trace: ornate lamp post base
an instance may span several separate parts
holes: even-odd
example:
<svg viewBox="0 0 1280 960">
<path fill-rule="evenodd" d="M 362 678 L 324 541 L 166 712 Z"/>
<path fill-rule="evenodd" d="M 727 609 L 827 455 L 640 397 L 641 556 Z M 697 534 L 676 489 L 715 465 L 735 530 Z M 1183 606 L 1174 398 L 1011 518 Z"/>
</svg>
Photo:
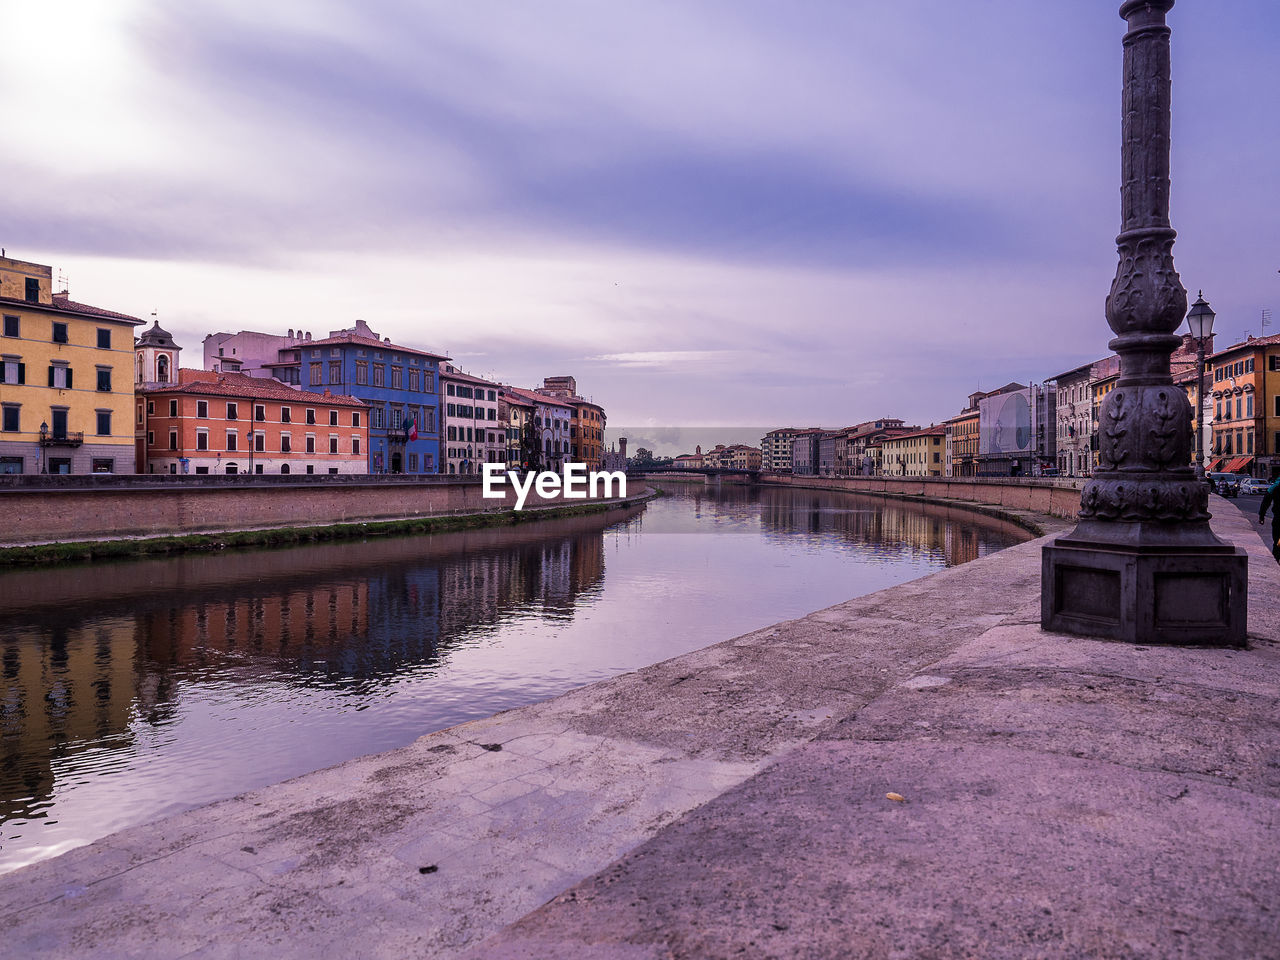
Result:
<svg viewBox="0 0 1280 960">
<path fill-rule="evenodd" d="M 1208 491 L 1191 466 L 1192 411 L 1185 394 L 1171 382 L 1169 356 L 1180 339 L 1173 335 L 1187 310 L 1186 294 L 1173 264 L 1172 247 L 1176 234 L 1169 223 L 1170 33 L 1164 19 L 1175 0 L 1124 0 L 1119 11 L 1130 27 L 1125 35 L 1122 155 L 1122 228 L 1117 240 L 1119 267 L 1105 306 L 1108 324 L 1117 335 L 1110 345 L 1120 356 L 1121 376 L 1102 404 L 1098 418 L 1098 468 L 1082 493 L 1079 525 L 1042 550 L 1042 628 L 1137 643 L 1242 646 L 1246 640 L 1247 560 L 1244 552 L 1217 539 L 1209 529 Z"/>
<path fill-rule="evenodd" d="M 1044 548 L 1042 556 L 1042 627 L 1047 630 L 1135 643 L 1228 646 L 1244 646 L 1246 629 L 1247 559 L 1243 551 L 1217 541 L 1199 546 L 1108 542 L 1090 537 L 1086 520 L 1075 529 Z M 1139 531 L 1134 531 L 1134 540 L 1144 539 Z"/>
</svg>

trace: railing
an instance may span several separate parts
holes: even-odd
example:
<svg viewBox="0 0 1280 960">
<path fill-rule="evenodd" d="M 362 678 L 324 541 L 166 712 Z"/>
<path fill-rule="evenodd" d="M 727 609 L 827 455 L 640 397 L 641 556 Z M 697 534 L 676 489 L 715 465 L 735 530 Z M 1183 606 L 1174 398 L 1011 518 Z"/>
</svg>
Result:
<svg viewBox="0 0 1280 960">
<path fill-rule="evenodd" d="M 69 432 L 51 433 L 46 429 L 41 429 L 39 437 L 40 446 L 58 446 L 77 447 L 83 444 L 84 432 Z"/>
</svg>

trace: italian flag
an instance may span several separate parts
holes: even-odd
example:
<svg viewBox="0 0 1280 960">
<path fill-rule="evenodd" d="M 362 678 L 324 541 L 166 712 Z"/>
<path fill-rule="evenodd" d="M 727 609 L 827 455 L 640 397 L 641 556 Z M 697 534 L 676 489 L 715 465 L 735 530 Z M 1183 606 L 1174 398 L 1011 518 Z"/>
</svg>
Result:
<svg viewBox="0 0 1280 960">
<path fill-rule="evenodd" d="M 416 441 L 418 438 L 417 416 L 415 415 L 410 423 L 407 436 L 409 441 Z"/>
</svg>

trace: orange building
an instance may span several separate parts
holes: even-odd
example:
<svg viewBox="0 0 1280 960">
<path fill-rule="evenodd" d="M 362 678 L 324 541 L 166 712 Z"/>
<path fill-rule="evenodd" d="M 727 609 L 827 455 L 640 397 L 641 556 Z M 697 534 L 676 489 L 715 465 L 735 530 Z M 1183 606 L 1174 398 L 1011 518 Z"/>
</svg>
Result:
<svg viewBox="0 0 1280 960">
<path fill-rule="evenodd" d="M 603 436 L 607 421 L 603 406 L 578 395 L 576 381 L 572 376 L 545 377 L 543 386 L 535 389 L 536 393 L 560 399 L 570 405 L 572 409 L 570 424 L 570 461 L 583 463 L 591 470 L 597 470 L 601 468 L 603 451 Z"/>
<path fill-rule="evenodd" d="M 1205 454 L 1207 470 L 1240 473 L 1267 479 L 1280 475 L 1280 334 L 1261 338 L 1252 337 L 1216 353 L 1207 360 L 1206 399 L 1212 401 L 1212 446 Z"/>
<path fill-rule="evenodd" d="M 207 474 L 367 474 L 369 404 L 353 397 L 300 391 L 272 381 L 235 373 L 181 369 L 177 384 L 150 383 L 138 388 L 137 422 L 145 436 L 138 473 Z"/>
</svg>

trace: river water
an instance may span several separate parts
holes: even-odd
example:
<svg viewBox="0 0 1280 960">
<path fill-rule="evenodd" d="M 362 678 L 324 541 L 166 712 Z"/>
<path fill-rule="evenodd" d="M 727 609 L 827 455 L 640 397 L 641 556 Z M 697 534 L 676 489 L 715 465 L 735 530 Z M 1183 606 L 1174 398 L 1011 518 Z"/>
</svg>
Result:
<svg viewBox="0 0 1280 960">
<path fill-rule="evenodd" d="M 540 699 L 993 552 L 1028 538 L 1024 530 L 970 513 L 832 492 L 726 486 L 721 490 L 691 486 L 642 507 L 605 514 L 425 537 L 403 537 L 272 550 L 234 551 L 0 574 L 0 642 L 3 646 L 0 872 L 60 853 L 126 827 L 408 742 L 423 734 Z"/>
</svg>

